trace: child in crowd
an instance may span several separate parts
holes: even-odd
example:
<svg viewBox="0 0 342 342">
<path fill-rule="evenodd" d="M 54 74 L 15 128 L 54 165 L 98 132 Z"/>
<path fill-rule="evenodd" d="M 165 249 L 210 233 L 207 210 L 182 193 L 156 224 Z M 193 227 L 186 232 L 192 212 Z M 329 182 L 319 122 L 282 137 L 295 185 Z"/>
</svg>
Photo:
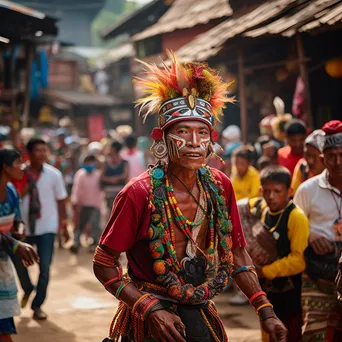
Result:
<svg viewBox="0 0 342 342">
<path fill-rule="evenodd" d="M 304 252 L 308 245 L 309 231 L 309 222 L 303 211 L 299 208 L 289 199 L 292 194 L 290 186 L 291 182 L 290 172 L 283 166 L 271 166 L 261 171 L 261 182 L 263 199 L 258 198 L 249 200 L 250 212 L 259 218 L 260 225 L 253 227 L 245 227 L 245 229 L 253 229 L 253 234 L 245 234 L 255 241 L 248 241 L 248 247 L 255 250 L 257 245 L 266 252 L 260 254 L 260 259 L 254 256 L 253 260 L 256 266 L 261 286 L 266 293 L 274 308 L 275 313 L 282 321 L 288 330 L 288 342 L 301 342 L 302 313 L 301 300 L 301 277 L 305 267 Z M 263 341 L 269 341 L 268 336 L 263 333 Z M 268 257 L 270 261 L 265 264 L 265 253 Z"/>
<path fill-rule="evenodd" d="M 100 213 L 100 209 L 103 198 L 103 194 L 100 187 L 101 172 L 97 167 L 97 160 L 95 156 L 91 155 L 87 155 L 84 159 L 82 167 L 75 174 L 71 198 L 75 215 L 75 231 L 74 244 L 71 249 L 72 253 L 77 253 L 80 245 L 80 237 L 89 223 L 92 227 L 92 236 L 94 240 L 92 246 L 96 246 L 101 235 L 100 224 L 101 215 Z"/>
<path fill-rule="evenodd" d="M 295 167 L 300 159 L 303 158 L 304 147 L 304 143 L 307 133 L 306 125 L 300 120 L 293 119 L 286 124 L 285 129 L 285 133 L 286 137 L 287 145 L 283 147 L 278 150 L 278 164 L 285 167 L 290 171 L 291 175 L 293 175 Z"/>
<path fill-rule="evenodd" d="M 239 148 L 234 151 L 233 156 L 233 167 L 231 177 L 232 184 L 234 189 L 237 200 L 244 198 L 251 198 L 259 196 L 260 192 L 260 178 L 259 173 L 252 165 L 254 154 L 253 148 L 248 146 L 244 146 Z"/>
</svg>

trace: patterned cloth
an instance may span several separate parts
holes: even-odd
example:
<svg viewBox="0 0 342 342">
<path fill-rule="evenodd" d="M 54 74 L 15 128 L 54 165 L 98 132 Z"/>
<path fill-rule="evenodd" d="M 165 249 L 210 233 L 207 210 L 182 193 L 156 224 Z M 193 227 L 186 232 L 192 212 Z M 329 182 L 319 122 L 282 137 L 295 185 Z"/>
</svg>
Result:
<svg viewBox="0 0 342 342">
<path fill-rule="evenodd" d="M 17 298 L 17 290 L 13 267 L 11 262 L 7 253 L 5 242 L 2 233 L 0 236 L 0 309 L 0 320 L 13 317 L 20 314 L 19 304 Z M 20 219 L 19 201 L 19 197 L 13 185 L 9 183 L 6 187 L 7 194 L 7 198 L 5 202 L 0 203 L 0 217 L 12 216 L 15 219 Z"/>
<path fill-rule="evenodd" d="M 303 274 L 302 285 L 302 303 L 304 323 L 302 330 L 303 334 L 303 342 L 307 341 L 328 342 L 342 341 L 342 304 L 337 299 L 335 285 L 333 282 L 320 279 L 317 281 L 313 281 L 307 274 Z"/>
</svg>

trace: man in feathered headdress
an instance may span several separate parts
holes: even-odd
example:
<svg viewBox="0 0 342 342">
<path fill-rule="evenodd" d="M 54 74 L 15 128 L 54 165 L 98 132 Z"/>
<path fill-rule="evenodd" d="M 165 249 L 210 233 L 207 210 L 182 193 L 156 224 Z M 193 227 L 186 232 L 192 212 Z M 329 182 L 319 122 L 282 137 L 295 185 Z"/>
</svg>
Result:
<svg viewBox="0 0 342 342">
<path fill-rule="evenodd" d="M 245 243 L 231 181 L 221 172 L 203 165 L 214 150 L 213 145 L 218 137 L 213 128 L 227 102 L 232 101 L 227 95 L 227 87 L 215 71 L 205 64 L 195 63 L 180 64 L 175 55 L 170 54 L 171 66 L 160 69 L 154 65 L 144 64 L 146 78 L 138 79 L 138 83 L 145 87 L 146 97 L 138 101 L 146 116 L 158 112 L 159 128 L 154 129 L 152 135 L 154 141 L 152 151 L 158 160 L 157 164 L 138 177 L 130 181 L 116 198 L 110 219 L 106 227 L 94 257 L 94 272 L 104 287 L 120 301 L 118 312 L 114 318 L 107 341 L 136 341 L 201 342 L 228 341 L 223 324 L 211 300 L 223 290 L 232 276 L 255 308 L 260 318 L 263 327 L 275 341 L 286 341 L 286 330 L 274 313 L 271 305 L 261 290 L 252 261 L 245 250 Z M 128 274 L 124 276 L 119 261 L 121 252 L 126 252 L 128 260 Z"/>
</svg>

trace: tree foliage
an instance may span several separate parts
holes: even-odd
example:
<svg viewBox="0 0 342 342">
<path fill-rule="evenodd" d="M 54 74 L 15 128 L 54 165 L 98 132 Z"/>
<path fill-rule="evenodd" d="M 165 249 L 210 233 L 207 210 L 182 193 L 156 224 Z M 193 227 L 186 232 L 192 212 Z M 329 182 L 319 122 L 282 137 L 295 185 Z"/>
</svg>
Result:
<svg viewBox="0 0 342 342">
<path fill-rule="evenodd" d="M 91 33 L 92 31 L 92 40 L 93 46 L 108 46 L 112 45 L 112 42 L 104 42 L 101 37 L 101 33 L 105 30 L 104 29 L 113 25 L 124 16 L 131 12 L 135 10 L 137 5 L 135 1 L 119 0 L 107 0 L 103 8 L 92 22 Z"/>
</svg>

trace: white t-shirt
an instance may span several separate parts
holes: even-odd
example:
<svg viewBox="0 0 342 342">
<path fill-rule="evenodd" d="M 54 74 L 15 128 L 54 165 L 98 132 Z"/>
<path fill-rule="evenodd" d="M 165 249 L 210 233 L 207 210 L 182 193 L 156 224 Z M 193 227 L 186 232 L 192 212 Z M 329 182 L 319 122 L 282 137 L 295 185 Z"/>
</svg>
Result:
<svg viewBox="0 0 342 342">
<path fill-rule="evenodd" d="M 333 227 L 336 220 L 339 216 L 338 209 L 336 203 L 340 204 L 341 199 L 339 197 L 340 191 L 329 184 L 327 176 L 327 170 L 324 170 L 320 175 L 313 177 L 301 184 L 296 192 L 294 199 L 294 203 L 302 209 L 309 220 L 310 226 L 310 231 L 325 237 L 330 241 L 335 242 L 335 236 Z"/>
<path fill-rule="evenodd" d="M 48 233 L 57 233 L 59 221 L 58 212 L 58 206 L 57 201 L 66 199 L 68 195 L 65 186 L 62 174 L 59 170 L 48 164 L 44 164 L 43 169 L 37 182 L 37 187 L 40 203 L 40 218 L 36 220 L 35 235 L 40 235 Z M 30 196 L 26 195 L 23 199 L 22 208 L 22 216 L 26 226 L 26 235 L 31 235 L 30 233 L 28 216 L 29 210 Z"/>
</svg>

